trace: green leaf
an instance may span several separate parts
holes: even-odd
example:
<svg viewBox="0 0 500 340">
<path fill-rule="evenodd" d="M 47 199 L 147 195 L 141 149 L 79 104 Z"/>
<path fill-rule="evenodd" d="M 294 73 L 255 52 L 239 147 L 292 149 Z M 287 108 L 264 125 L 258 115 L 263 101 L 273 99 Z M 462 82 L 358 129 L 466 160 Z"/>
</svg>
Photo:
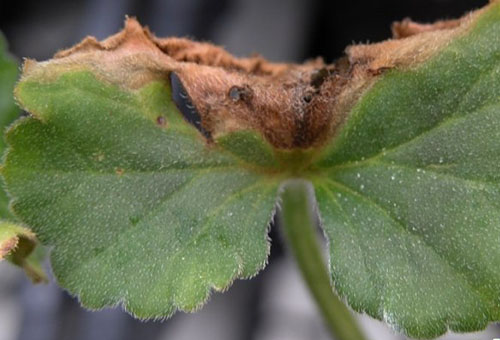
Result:
<svg viewBox="0 0 500 340">
<path fill-rule="evenodd" d="M 488 322 L 500 320 L 500 49 L 500 3 L 496 2 L 480 16 L 467 33 L 452 42 L 429 60 L 411 69 L 389 71 L 367 91 L 355 106 L 345 126 L 317 162 L 320 174 L 313 178 L 323 225 L 330 243 L 330 265 L 335 288 L 355 310 L 384 320 L 396 329 L 412 337 L 435 337 L 449 330 L 463 332 L 483 329 Z"/>
<path fill-rule="evenodd" d="M 3 171 L 15 214 L 38 234 L 42 242 L 53 247 L 52 264 L 59 283 L 92 309 L 121 303 L 139 318 L 166 317 L 177 309 L 196 310 L 207 298 L 211 289 L 224 290 L 234 279 L 253 277 L 265 264 L 268 251 L 267 226 L 273 213 L 277 188 L 284 178 L 305 177 L 314 183 L 323 227 L 329 240 L 331 273 L 336 290 L 353 309 L 386 321 L 394 328 L 412 337 L 433 337 L 448 331 L 472 331 L 484 328 L 488 322 L 500 320 L 500 172 L 500 2 L 496 1 L 484 10 L 447 28 L 371 47 L 355 46 L 344 61 L 332 67 L 314 63 L 298 66 L 265 63 L 262 59 L 235 59 L 215 47 L 179 39 L 157 39 L 130 19 L 123 32 L 100 43 L 91 38 L 45 63 L 27 62 L 16 92 L 18 100 L 33 116 L 19 120 L 8 132 L 9 151 Z M 167 77 L 175 70 L 197 108 L 206 137 L 184 120 L 172 100 Z M 233 88 L 244 91 L 232 97 Z"/>
<path fill-rule="evenodd" d="M 265 266 L 269 249 L 266 230 L 273 212 L 278 181 L 246 168 L 241 160 L 215 146 L 209 147 L 201 134 L 184 120 L 171 100 L 169 85 L 158 81 L 152 82 L 136 91 L 127 91 L 97 79 L 89 71 L 65 72 L 52 82 L 24 81 L 18 86 L 18 98 L 37 118 L 22 118 L 8 134 L 8 141 L 12 149 L 7 157 L 4 175 L 13 196 L 12 206 L 17 215 L 30 225 L 43 243 L 54 246 L 51 257 L 54 272 L 60 284 L 78 297 L 86 307 L 97 308 L 122 303 L 127 310 L 140 318 L 160 318 L 170 315 L 177 309 L 189 311 L 196 309 L 208 298 L 210 289 L 225 290 L 235 278 L 249 278 Z M 245 138 L 237 137 L 233 145 L 244 143 Z"/>
<path fill-rule="evenodd" d="M 0 154 L 3 154 L 6 145 L 3 136 L 3 132 L 8 125 L 12 123 L 19 116 L 20 109 L 15 105 L 13 95 L 14 85 L 18 76 L 17 62 L 7 53 L 7 44 L 2 34 L 0 32 L 0 130 L 2 134 L 2 138 L 0 138 Z M 0 217 L 5 218 L 13 218 L 8 208 L 8 199 L 4 190 L 0 189 Z"/>
</svg>

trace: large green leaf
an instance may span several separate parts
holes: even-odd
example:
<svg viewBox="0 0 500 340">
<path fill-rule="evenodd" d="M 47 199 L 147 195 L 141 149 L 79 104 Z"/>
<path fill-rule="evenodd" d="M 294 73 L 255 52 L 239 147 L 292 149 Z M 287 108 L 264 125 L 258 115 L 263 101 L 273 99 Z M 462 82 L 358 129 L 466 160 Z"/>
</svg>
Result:
<svg viewBox="0 0 500 340">
<path fill-rule="evenodd" d="M 369 90 L 354 108 L 344 128 L 318 162 L 322 174 L 314 179 L 323 226 L 330 241 L 331 269 L 336 289 L 354 309 L 383 320 L 410 336 L 429 337 L 440 335 L 450 329 L 456 331 L 474 331 L 484 328 L 488 322 L 500 320 L 500 7 L 498 3 L 485 12 L 467 35 L 456 40 L 428 61 L 414 69 L 390 71 Z"/>
<path fill-rule="evenodd" d="M 500 2 L 496 2 L 460 26 L 373 48 L 386 54 L 387 66 L 369 54 L 355 60 L 356 52 L 349 54 L 351 65 L 293 67 L 268 64 L 259 59 L 234 60 L 222 51 L 180 39 L 162 41 L 131 21 L 123 32 L 101 43 L 90 38 L 46 63 L 28 61 L 16 97 L 33 116 L 19 120 L 8 132 L 9 151 L 3 171 L 16 215 L 39 235 L 41 241 L 53 247 L 52 263 L 58 282 L 90 308 L 121 304 L 140 318 L 169 316 L 175 309 L 194 310 L 208 297 L 210 289 L 224 290 L 234 279 L 250 277 L 265 265 L 268 251 L 267 227 L 274 208 L 277 187 L 284 178 L 303 177 L 314 182 L 322 223 L 329 241 L 331 273 L 336 290 L 353 309 L 379 318 L 412 337 L 433 337 L 450 330 L 472 332 L 500 319 L 500 152 Z M 201 111 L 203 135 L 186 121 L 173 103 L 168 76 L 176 72 Z"/>
<path fill-rule="evenodd" d="M 23 102 L 38 118 L 23 118 L 7 135 L 13 151 L 7 157 L 4 175 L 15 198 L 12 203 L 14 211 L 36 232 L 42 242 L 54 246 L 51 256 L 54 272 L 60 284 L 79 297 L 84 305 L 95 308 L 122 303 L 128 311 L 141 318 L 169 316 L 175 309 L 190 310 L 198 308 L 208 297 L 210 288 L 224 290 L 234 279 L 253 276 L 264 266 L 268 253 L 267 228 L 274 206 L 277 183 L 245 168 L 238 159 L 230 154 L 208 148 L 200 133 L 185 122 L 171 101 L 169 86 L 156 81 L 134 92 L 128 92 L 98 80 L 90 72 L 68 72 L 49 84 L 26 81 L 17 89 Z"/>
</svg>

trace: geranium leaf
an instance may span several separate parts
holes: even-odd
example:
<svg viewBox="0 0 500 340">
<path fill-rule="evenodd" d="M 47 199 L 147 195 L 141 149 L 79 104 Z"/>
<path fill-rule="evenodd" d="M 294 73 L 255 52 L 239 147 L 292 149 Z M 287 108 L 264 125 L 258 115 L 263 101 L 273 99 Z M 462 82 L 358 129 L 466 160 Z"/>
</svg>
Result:
<svg viewBox="0 0 500 340">
<path fill-rule="evenodd" d="M 91 37 L 42 64 L 28 60 L 16 92 L 20 104 L 33 115 L 18 121 L 8 132 L 9 151 L 3 171 L 15 214 L 38 234 L 42 242 L 52 246 L 52 264 L 58 281 L 88 307 L 96 308 L 123 303 L 126 309 L 141 318 L 168 316 L 177 309 L 194 310 L 207 299 L 210 289 L 224 290 L 234 279 L 250 277 L 265 265 L 268 249 L 267 226 L 272 215 L 277 188 L 283 179 L 294 177 L 310 178 L 315 187 L 319 211 L 330 245 L 330 267 L 336 291 L 356 310 L 365 312 L 414 337 L 432 337 L 448 330 L 475 331 L 500 318 L 500 249 L 500 219 L 498 181 L 499 119 L 500 5 L 498 1 L 462 19 L 428 26 L 405 22 L 394 26 L 395 35 L 403 38 L 376 44 L 349 47 L 347 57 L 332 66 L 317 60 L 302 65 L 272 64 L 258 57 L 237 59 L 215 46 L 177 38 L 159 39 L 130 18 L 124 30 L 100 43 Z"/>
<path fill-rule="evenodd" d="M 390 70 L 368 90 L 354 107 L 343 129 L 325 150 L 318 163 L 322 175 L 315 180 L 317 198 L 324 228 L 330 240 L 331 269 L 336 289 L 354 309 L 384 320 L 395 328 L 413 337 L 435 337 L 449 330 L 464 332 L 483 329 L 488 322 L 500 320 L 500 15 L 500 4 L 496 2 L 478 16 L 472 19 L 465 33 L 461 34 L 427 60 L 411 68 Z"/>
<path fill-rule="evenodd" d="M 122 302 L 127 310 L 141 318 L 166 317 L 178 309 L 191 311 L 199 307 L 207 298 L 211 289 L 224 290 L 234 279 L 252 276 L 265 265 L 268 252 L 267 227 L 273 212 L 277 183 L 245 169 L 232 154 L 208 147 L 202 135 L 186 123 L 171 102 L 169 84 L 152 82 L 135 91 L 126 91 L 97 79 L 89 71 L 64 73 L 49 83 L 26 80 L 17 89 L 18 98 L 38 117 L 21 119 L 7 135 L 13 151 L 7 157 L 4 175 L 15 198 L 12 203 L 14 211 L 36 231 L 42 242 L 54 246 L 51 256 L 53 268 L 59 283 L 78 297 L 86 307 L 97 308 Z"/>
</svg>

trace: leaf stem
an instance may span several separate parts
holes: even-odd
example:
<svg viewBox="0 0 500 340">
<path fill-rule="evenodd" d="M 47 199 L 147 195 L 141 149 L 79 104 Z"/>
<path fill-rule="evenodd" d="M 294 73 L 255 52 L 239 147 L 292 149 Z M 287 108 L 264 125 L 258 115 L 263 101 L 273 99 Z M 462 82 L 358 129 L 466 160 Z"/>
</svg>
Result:
<svg viewBox="0 0 500 340">
<path fill-rule="evenodd" d="M 334 292 L 331 286 L 330 276 L 324 261 L 315 231 L 316 229 L 312 207 L 312 198 L 308 182 L 301 180 L 291 180 L 285 184 L 281 197 L 282 199 L 280 215 L 280 221 L 303 276 L 312 294 L 315 299 L 331 333 L 338 340 L 363 340 L 364 338 L 349 310 Z"/>
</svg>

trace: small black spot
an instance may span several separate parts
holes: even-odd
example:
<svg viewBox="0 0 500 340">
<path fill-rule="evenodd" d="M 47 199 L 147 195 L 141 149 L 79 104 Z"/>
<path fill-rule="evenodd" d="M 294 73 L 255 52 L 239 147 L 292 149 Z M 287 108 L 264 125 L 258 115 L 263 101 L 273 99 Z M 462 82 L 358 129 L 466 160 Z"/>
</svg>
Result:
<svg viewBox="0 0 500 340">
<path fill-rule="evenodd" d="M 179 77 L 178 77 L 176 73 L 172 72 L 169 75 L 172 94 L 172 99 L 186 120 L 202 133 L 205 137 L 210 138 L 210 133 L 202 127 L 201 117 L 196 108 L 193 104 Z"/>
<path fill-rule="evenodd" d="M 306 96 L 305 94 L 303 98 L 302 98 L 305 103 L 309 103 L 311 102 L 313 97 L 312 94 L 306 94 Z"/>
<path fill-rule="evenodd" d="M 229 96 L 233 101 L 237 101 L 240 100 L 241 96 L 240 93 L 240 89 L 236 86 L 234 86 L 230 88 L 229 92 Z"/>
<path fill-rule="evenodd" d="M 232 86 L 229 91 L 228 94 L 229 98 L 233 101 L 236 102 L 241 100 L 246 101 L 250 100 L 252 96 L 252 92 L 251 88 L 247 85 L 242 85 L 244 86 Z"/>
<path fill-rule="evenodd" d="M 161 116 L 158 116 L 156 120 L 157 124 L 160 126 L 164 127 L 166 124 L 166 122 L 165 117 Z"/>
<path fill-rule="evenodd" d="M 310 84 L 313 88 L 318 89 L 319 89 L 326 79 L 331 73 L 331 71 L 324 67 L 315 71 L 311 76 L 311 80 Z"/>
</svg>

